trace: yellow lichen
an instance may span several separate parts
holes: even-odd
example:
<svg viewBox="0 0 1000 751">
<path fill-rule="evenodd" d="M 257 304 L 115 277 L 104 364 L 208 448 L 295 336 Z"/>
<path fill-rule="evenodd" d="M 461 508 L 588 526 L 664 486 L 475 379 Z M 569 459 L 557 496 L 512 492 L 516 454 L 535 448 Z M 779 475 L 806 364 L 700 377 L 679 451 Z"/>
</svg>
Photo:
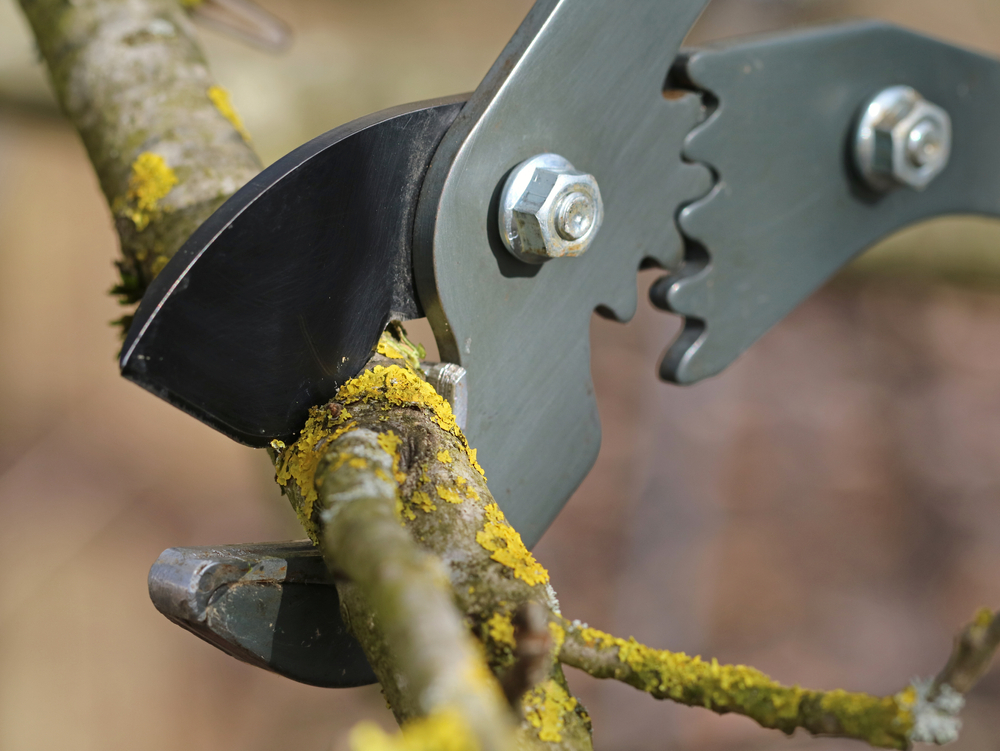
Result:
<svg viewBox="0 0 1000 751">
<path fill-rule="evenodd" d="M 550 621 L 548 625 L 552 639 L 552 646 L 551 653 L 556 660 L 565 642 L 566 636 L 565 629 L 558 623 L 554 621 Z"/>
<path fill-rule="evenodd" d="M 381 400 L 393 406 L 411 406 L 426 410 L 434 422 L 444 430 L 459 438 L 473 466 L 485 476 L 483 470 L 476 460 L 476 450 L 470 448 L 456 421 L 450 406 L 435 390 L 432 386 L 415 373 L 401 366 L 391 365 L 387 367 L 379 366 L 363 372 L 343 385 L 338 392 L 337 400 L 346 405 L 362 402 L 368 403 L 374 400 Z"/>
<path fill-rule="evenodd" d="M 918 694 L 916 689 L 912 684 L 898 694 L 896 695 L 896 699 L 903 707 L 908 709 L 913 707 L 918 702 Z"/>
<path fill-rule="evenodd" d="M 220 113 L 234 128 L 246 143 L 250 143 L 251 139 L 249 132 L 246 129 L 242 120 L 233 105 L 228 91 L 220 86 L 212 85 L 206 92 L 209 99 Z"/>
<path fill-rule="evenodd" d="M 993 621 L 994 617 L 994 613 L 987 607 L 982 607 L 977 612 L 974 617 L 973 623 L 975 627 L 982 629 L 989 628 Z"/>
<path fill-rule="evenodd" d="M 416 514 L 410 506 L 404 504 L 402 498 L 397 495 L 395 505 L 395 510 L 397 518 L 402 519 L 405 515 L 405 518 L 411 521 L 416 520 Z"/>
<path fill-rule="evenodd" d="M 538 737 L 542 742 L 560 743 L 566 726 L 565 715 L 574 711 L 577 705 L 576 699 L 569 695 L 563 687 L 554 680 L 550 679 L 525 694 L 522 704 L 525 719 L 538 730 Z"/>
<path fill-rule="evenodd" d="M 285 488 L 290 480 L 295 480 L 301 496 L 301 503 L 296 506 L 296 512 L 305 530 L 312 540 L 318 543 L 318 531 L 313 518 L 313 510 L 318 497 L 315 481 L 315 473 L 323 454 L 323 447 L 358 426 L 346 410 L 340 410 L 336 416 L 325 406 L 310 408 L 309 416 L 298 440 L 287 449 L 281 441 L 272 442 L 272 448 L 279 452 L 276 463 L 276 482 Z M 337 459 L 340 465 L 349 460 L 349 456 L 343 455 Z"/>
<path fill-rule="evenodd" d="M 418 508 L 426 513 L 429 513 L 437 510 L 437 506 L 431 499 L 430 495 L 423 491 L 413 491 L 411 498 L 411 503 Z"/>
<path fill-rule="evenodd" d="M 436 456 L 439 461 L 446 464 L 451 464 L 453 460 L 450 453 L 447 449 L 443 449 L 438 451 Z"/>
<path fill-rule="evenodd" d="M 487 621 L 487 631 L 491 639 L 499 645 L 511 648 L 512 649 L 516 647 L 516 641 L 514 635 L 514 629 L 510 616 L 497 612 Z"/>
<path fill-rule="evenodd" d="M 464 477 L 459 476 L 455 476 L 454 480 L 459 489 L 464 492 L 467 498 L 474 500 L 479 500 L 481 495 L 470 485 Z"/>
<path fill-rule="evenodd" d="M 905 748 L 913 720 L 904 693 L 894 697 L 879 697 L 837 690 L 824 692 L 782 685 L 760 671 L 743 665 L 721 665 L 714 659 L 705 662 L 700 657 L 649 648 L 632 638 L 625 640 L 588 627 L 577 629 L 577 635 L 590 647 L 617 650 L 617 659 L 633 671 L 631 684 L 662 698 L 669 698 L 689 706 L 700 705 L 718 712 L 736 712 L 749 716 L 764 726 L 791 732 L 795 727 L 819 725 L 824 717 L 836 720 L 843 733 L 881 747 Z"/>
<path fill-rule="evenodd" d="M 464 499 L 454 488 L 443 486 L 436 486 L 436 492 L 439 498 L 451 504 L 459 504 L 463 503 Z"/>
<path fill-rule="evenodd" d="M 149 151 L 139 154 L 132 164 L 126 195 L 115 200 L 113 208 L 115 213 L 126 217 L 132 221 L 138 231 L 142 231 L 163 213 L 159 203 L 172 189 L 178 183 L 178 178 L 161 155 Z"/>
<path fill-rule="evenodd" d="M 483 530 L 477 532 L 476 542 L 492 554 L 490 558 L 513 570 L 514 576 L 532 586 L 548 582 L 549 578 L 548 573 L 534 558 L 524 545 L 520 535 L 509 525 L 496 503 L 488 503 L 484 509 L 486 518 Z"/>
<path fill-rule="evenodd" d="M 365 721 L 355 726 L 350 733 L 349 744 L 351 751 L 479 751 L 480 744 L 467 723 L 459 712 L 453 709 L 444 709 L 433 713 L 429 716 L 412 720 L 404 724 L 398 734 L 388 734 L 372 722 Z"/>
<path fill-rule="evenodd" d="M 406 479 L 406 473 L 401 471 L 399 467 L 401 459 L 399 448 L 402 443 L 402 439 L 391 430 L 384 433 L 379 434 L 377 440 L 381 448 L 392 457 L 393 465 L 393 474 L 397 483 L 403 483 Z"/>
<path fill-rule="evenodd" d="M 405 331 L 400 324 L 394 322 L 380 338 L 377 347 L 377 353 L 387 358 L 401 360 L 413 371 L 422 374 L 423 372 L 420 366 L 420 361 L 426 354 L 420 345 L 415 345 L 406 338 Z"/>
</svg>

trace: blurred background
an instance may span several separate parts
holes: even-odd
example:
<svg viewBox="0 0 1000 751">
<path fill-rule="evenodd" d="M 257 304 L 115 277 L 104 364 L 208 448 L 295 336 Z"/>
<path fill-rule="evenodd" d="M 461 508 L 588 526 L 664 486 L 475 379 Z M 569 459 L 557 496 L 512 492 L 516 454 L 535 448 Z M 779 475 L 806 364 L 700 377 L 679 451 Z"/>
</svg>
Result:
<svg viewBox="0 0 1000 751">
<path fill-rule="evenodd" d="M 914 227 L 871 251 L 791 315 L 721 376 L 686 390 L 658 383 L 653 370 L 678 321 L 643 302 L 654 272 L 640 274 L 640 311 L 629 326 L 593 319 L 593 372 L 606 438 L 596 467 L 537 548 L 570 617 L 654 645 L 753 665 L 790 684 L 890 693 L 944 665 L 953 633 L 982 605 L 1000 604 L 1000 224 L 960 217 Z M 393 726 L 377 687 L 334 691 L 302 686 L 237 662 L 169 623 L 152 608 L 145 589 L 148 566 L 168 546 L 301 538 L 264 455 L 233 443 L 117 377 L 117 333 L 108 323 L 121 313 L 110 296 L 117 239 L 81 144 L 59 116 L 16 3 L 0 0 L 0 750 L 343 749 L 347 729 L 362 717 Z M 201 37 L 217 79 L 230 90 L 265 163 L 335 125 L 390 105 L 474 89 L 530 6 L 529 0 L 291 0 L 265 3 L 295 29 L 293 49 L 275 57 L 206 31 Z M 597 749 L 849 749 L 854 743 L 764 732 L 748 720 L 658 703 L 626 686 L 595 681 L 569 670 L 570 681 L 593 716 Z M 694 42 L 836 18 L 878 16 L 984 51 L 1000 52 L 1000 5 L 993 0 L 715 0 L 690 36 Z M 971 694 L 961 751 L 1000 749 L 1000 670 Z M 426 323 L 413 328 L 430 345 Z"/>
</svg>

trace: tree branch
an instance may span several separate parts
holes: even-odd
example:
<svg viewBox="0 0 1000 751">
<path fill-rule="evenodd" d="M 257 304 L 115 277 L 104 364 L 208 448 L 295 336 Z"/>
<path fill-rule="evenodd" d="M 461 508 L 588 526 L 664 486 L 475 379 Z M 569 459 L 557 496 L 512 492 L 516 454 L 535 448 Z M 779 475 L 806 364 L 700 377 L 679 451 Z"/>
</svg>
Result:
<svg viewBox="0 0 1000 751">
<path fill-rule="evenodd" d="M 405 732 L 426 732 L 426 724 L 411 725 L 416 718 L 435 718 L 443 710 L 458 712 L 484 748 L 591 748 L 589 717 L 569 692 L 549 644 L 559 645 L 561 629 L 549 629 L 548 612 L 559 609 L 545 571 L 532 557 L 493 501 L 474 454 L 456 425 L 449 406 L 421 376 L 405 343 L 385 334 L 370 368 L 344 386 L 332 404 L 315 408 L 298 442 L 288 447 L 275 444 L 277 475 L 309 535 L 322 545 L 327 562 L 336 573 L 345 619 L 365 650 L 390 705 Z M 345 479 L 360 502 L 348 515 L 337 510 Z M 518 706 L 501 721 L 489 705 L 507 706 L 499 682 Z M 507 744 L 493 727 L 517 728 Z M 474 637 L 477 671 L 469 667 L 470 639 Z M 362 435 L 367 454 L 357 455 L 357 435 Z M 378 463 L 372 458 L 373 444 L 383 451 Z M 530 610 L 542 606 L 541 626 Z M 464 685 L 452 681 L 464 673 Z"/>
<path fill-rule="evenodd" d="M 914 742 L 945 744 L 957 739 L 961 724 L 958 716 L 965 703 L 962 697 L 988 668 L 1000 641 L 1000 618 L 985 610 L 958 636 L 948 665 L 934 681 L 916 681 L 894 696 L 880 697 L 840 690 L 820 691 L 784 686 L 757 670 L 743 665 L 723 665 L 678 653 L 652 649 L 635 641 L 618 638 L 581 624 L 561 621 L 567 633 L 558 659 L 597 678 L 614 678 L 659 698 L 691 706 L 702 706 L 720 714 L 733 713 L 745 715 L 767 728 L 779 729 L 790 735 L 799 727 L 815 735 L 850 737 L 865 741 L 876 747 L 906 749 Z"/>
<path fill-rule="evenodd" d="M 80 134 L 111 210 L 121 240 L 120 283 L 114 290 L 125 303 L 137 303 L 149 283 L 186 239 L 219 205 L 261 169 L 259 161 L 245 140 L 224 91 L 216 86 L 195 40 L 193 27 L 175 0 L 20 0 L 32 28 L 62 110 Z"/>
</svg>

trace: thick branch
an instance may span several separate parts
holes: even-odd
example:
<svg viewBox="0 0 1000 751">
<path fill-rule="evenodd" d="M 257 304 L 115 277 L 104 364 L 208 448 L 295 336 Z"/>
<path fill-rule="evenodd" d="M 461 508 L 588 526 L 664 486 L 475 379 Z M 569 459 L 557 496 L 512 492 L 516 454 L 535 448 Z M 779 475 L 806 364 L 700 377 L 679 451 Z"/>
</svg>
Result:
<svg viewBox="0 0 1000 751">
<path fill-rule="evenodd" d="M 188 19 L 174 0 L 21 0 L 21 5 L 31 25 L 60 106 L 82 138 L 112 212 L 122 245 L 121 284 L 116 290 L 126 303 L 138 302 L 147 284 L 201 222 L 260 169 L 259 161 L 240 133 L 237 120 L 223 90 L 214 85 Z"/>
<path fill-rule="evenodd" d="M 517 725 L 516 746 L 574 749 L 591 749 L 589 718 L 567 689 L 559 665 L 546 647 L 561 640 L 561 629 L 547 624 L 549 610 L 558 609 L 544 569 L 534 560 L 491 498 L 473 452 L 460 433 L 449 408 L 385 336 L 379 351 L 399 359 L 377 358 L 372 367 L 342 388 L 335 403 L 315 409 L 298 442 L 289 447 L 276 446 L 278 475 L 308 532 L 322 542 L 328 561 L 341 576 L 338 585 L 346 620 L 365 650 L 393 710 L 406 729 L 417 718 L 434 715 L 439 704 L 429 704 L 423 686 L 449 686 L 458 665 L 467 664 L 466 641 L 471 633 L 481 644 L 480 665 L 487 665 L 517 705 L 515 713 L 505 709 L 512 725 Z M 357 465 L 354 470 L 382 483 L 382 493 L 399 486 L 394 515 L 390 517 L 387 502 L 349 516 L 327 513 L 331 489 L 340 485 L 334 477 L 352 465 L 346 448 L 354 436 L 371 430 L 391 463 Z M 483 679 L 473 672 L 465 676 L 468 685 L 454 690 L 484 695 Z M 434 570 L 447 574 L 434 585 L 449 587 L 447 602 L 427 589 Z M 463 639 L 433 624 L 462 622 Z M 482 730 L 470 709 L 464 716 L 481 738 Z M 505 706 L 497 680 L 487 681 Z M 541 625 L 530 604 L 542 605 Z M 400 552 L 419 544 L 420 553 Z M 370 573 L 358 572 L 359 559 Z"/>
</svg>

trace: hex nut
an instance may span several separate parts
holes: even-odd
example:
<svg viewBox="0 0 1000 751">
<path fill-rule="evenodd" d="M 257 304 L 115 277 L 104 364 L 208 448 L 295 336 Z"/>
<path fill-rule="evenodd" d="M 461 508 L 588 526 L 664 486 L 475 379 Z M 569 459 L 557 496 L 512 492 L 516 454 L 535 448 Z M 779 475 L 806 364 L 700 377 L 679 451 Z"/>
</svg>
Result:
<svg viewBox="0 0 1000 751">
<path fill-rule="evenodd" d="M 894 86 L 879 92 L 863 109 L 855 137 L 855 161 L 859 172 L 869 186 L 880 191 L 887 191 L 898 186 L 907 186 L 916 190 L 923 190 L 946 168 L 950 157 L 952 134 L 951 118 L 944 109 L 926 100 L 913 88 L 906 86 Z"/>
<path fill-rule="evenodd" d="M 501 195 L 499 214 L 500 233 L 505 247 L 520 260 L 537 264 L 553 258 L 580 256 L 591 245 L 603 221 L 603 205 L 596 179 L 591 175 L 578 171 L 564 158 L 555 154 L 540 154 L 522 163 L 511 172 L 504 185 Z"/>
</svg>

